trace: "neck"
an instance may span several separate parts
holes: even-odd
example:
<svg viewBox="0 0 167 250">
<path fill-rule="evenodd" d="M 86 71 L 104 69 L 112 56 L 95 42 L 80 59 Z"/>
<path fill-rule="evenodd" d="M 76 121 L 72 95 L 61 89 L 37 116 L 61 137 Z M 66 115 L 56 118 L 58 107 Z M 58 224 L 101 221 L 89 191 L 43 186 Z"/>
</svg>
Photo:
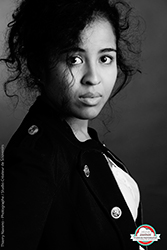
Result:
<svg viewBox="0 0 167 250">
<path fill-rule="evenodd" d="M 76 118 L 67 118 L 66 121 L 68 123 L 77 139 L 80 141 L 85 141 L 92 138 L 90 136 L 88 133 L 88 120 L 84 120 Z"/>
</svg>

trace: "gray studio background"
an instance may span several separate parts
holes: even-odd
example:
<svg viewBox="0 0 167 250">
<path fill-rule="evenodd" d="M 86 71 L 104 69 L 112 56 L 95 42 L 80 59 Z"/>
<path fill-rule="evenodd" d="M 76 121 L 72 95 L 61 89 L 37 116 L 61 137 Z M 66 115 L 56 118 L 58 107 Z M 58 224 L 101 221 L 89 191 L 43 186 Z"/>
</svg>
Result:
<svg viewBox="0 0 167 250">
<path fill-rule="evenodd" d="M 151 250 L 166 250 L 167 248 L 167 149 L 167 0 L 130 0 L 134 7 L 135 6 L 139 14 L 146 20 L 146 37 L 143 45 L 142 68 L 142 75 L 136 76 L 129 86 L 113 100 L 112 105 L 113 109 L 112 120 L 108 125 L 110 133 L 105 134 L 106 130 L 98 119 L 91 124 L 98 129 L 101 138 L 105 143 L 128 167 L 131 173 L 139 184 L 141 192 L 144 210 L 144 223 L 150 225 L 155 228 L 156 232 L 161 235 L 161 240 L 152 244 L 149 248 Z M 10 138 L 21 122 L 26 112 L 21 106 L 13 110 L 11 103 L 5 96 L 2 89 L 2 85 L 5 73 L 4 67 L 0 64 L 0 144 L 6 145 Z M 0 54 L 2 51 L 2 46 L 5 26 L 10 19 L 11 12 L 14 8 L 14 0 L 0 0 Z"/>
</svg>

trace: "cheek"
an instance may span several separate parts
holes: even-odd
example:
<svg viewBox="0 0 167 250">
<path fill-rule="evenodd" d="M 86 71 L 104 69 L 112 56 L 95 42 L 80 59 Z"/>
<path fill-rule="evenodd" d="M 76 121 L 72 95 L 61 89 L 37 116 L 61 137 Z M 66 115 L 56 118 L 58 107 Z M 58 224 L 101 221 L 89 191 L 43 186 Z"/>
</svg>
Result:
<svg viewBox="0 0 167 250">
<path fill-rule="evenodd" d="M 117 69 L 115 69 L 113 73 L 112 71 L 112 75 L 111 73 L 105 76 L 107 77 L 105 79 L 107 80 L 105 81 L 106 83 L 105 91 L 109 96 L 110 94 L 113 89 L 116 82 L 117 76 Z"/>
</svg>

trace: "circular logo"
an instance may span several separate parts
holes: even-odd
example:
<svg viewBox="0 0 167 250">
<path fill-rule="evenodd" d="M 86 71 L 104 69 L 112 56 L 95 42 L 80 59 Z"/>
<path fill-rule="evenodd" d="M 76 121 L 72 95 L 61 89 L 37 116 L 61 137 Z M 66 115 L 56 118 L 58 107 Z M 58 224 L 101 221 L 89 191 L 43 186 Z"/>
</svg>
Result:
<svg viewBox="0 0 167 250">
<path fill-rule="evenodd" d="M 158 241 L 159 238 L 160 240 L 160 234 L 156 234 L 156 233 L 155 229 L 151 226 L 146 224 L 142 224 L 144 225 L 139 226 L 136 230 L 134 235 L 131 234 L 131 238 L 133 241 L 137 241 L 140 244 L 144 246 L 146 246 L 151 245 L 154 241 Z"/>
</svg>

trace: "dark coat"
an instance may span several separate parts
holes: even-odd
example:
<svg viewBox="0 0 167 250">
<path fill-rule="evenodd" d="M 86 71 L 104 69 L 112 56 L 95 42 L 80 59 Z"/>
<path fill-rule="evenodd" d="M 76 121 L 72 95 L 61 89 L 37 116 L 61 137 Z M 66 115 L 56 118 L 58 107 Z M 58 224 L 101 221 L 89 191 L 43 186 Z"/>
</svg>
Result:
<svg viewBox="0 0 167 250">
<path fill-rule="evenodd" d="M 108 156 L 121 168 L 126 171 L 122 163 L 104 146 L 99 142 L 95 131 L 91 129 L 88 131 L 93 139 L 85 142 L 81 142 L 76 139 L 67 123 L 59 119 L 55 110 L 39 97 L 10 141 L 5 151 L 5 249 L 30 250 L 42 249 L 51 250 L 77 249 L 78 250 L 126 250 L 139 250 L 139 244 L 130 240 L 130 234 L 134 234 L 137 226 L 118 187 L 114 177 L 103 154 Z M 120 218 L 114 217 L 111 211 L 114 207 L 119 207 L 122 212 Z M 137 224 L 141 226 L 141 214 L 139 209 Z"/>
</svg>

